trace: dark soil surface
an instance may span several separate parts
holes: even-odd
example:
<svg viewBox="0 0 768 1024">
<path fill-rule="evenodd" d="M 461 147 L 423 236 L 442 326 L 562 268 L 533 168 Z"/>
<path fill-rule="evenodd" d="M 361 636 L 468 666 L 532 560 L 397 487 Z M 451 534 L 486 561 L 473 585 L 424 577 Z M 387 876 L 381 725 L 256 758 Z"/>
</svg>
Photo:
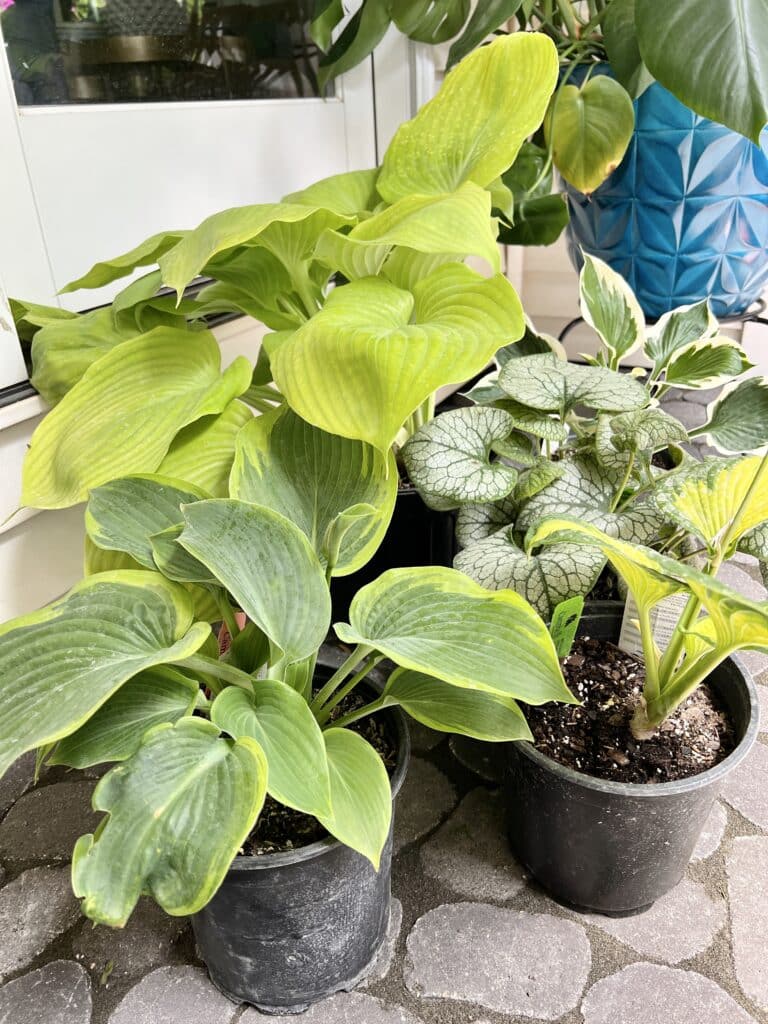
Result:
<svg viewBox="0 0 768 1024">
<path fill-rule="evenodd" d="M 619 782 L 640 783 L 662 783 L 697 775 L 722 761 L 735 747 L 733 730 L 713 691 L 706 685 L 701 686 L 662 725 L 657 733 L 648 740 L 638 741 L 631 735 L 630 722 L 640 697 L 644 676 L 643 663 L 607 641 L 586 638 L 576 640 L 571 653 L 563 662 L 564 677 L 571 691 L 584 702 L 581 706 L 550 703 L 539 707 L 530 707 L 526 715 L 538 749 L 553 760 L 588 775 Z"/>
<path fill-rule="evenodd" d="M 240 852 L 247 855 L 258 855 L 295 850 L 328 837 L 328 833 L 315 818 L 284 806 L 268 796 L 256 826 L 243 845 Z M 349 727 L 363 736 L 379 752 L 391 778 L 396 766 L 397 740 L 385 714 L 359 720 Z M 331 717 L 331 721 L 367 703 L 363 697 L 353 693 L 335 709 Z"/>
</svg>

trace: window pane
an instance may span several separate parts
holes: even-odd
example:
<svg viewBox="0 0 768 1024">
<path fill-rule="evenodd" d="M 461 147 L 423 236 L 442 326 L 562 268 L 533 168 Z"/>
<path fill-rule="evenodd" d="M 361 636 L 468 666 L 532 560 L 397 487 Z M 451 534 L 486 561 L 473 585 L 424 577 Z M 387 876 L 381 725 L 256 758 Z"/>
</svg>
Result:
<svg viewBox="0 0 768 1024">
<path fill-rule="evenodd" d="M 217 100 L 310 97 L 321 95 L 317 80 L 318 52 L 308 33 L 314 0 L 245 0 L 236 4 L 217 0 L 0 0 L 3 33 L 19 105 Z"/>
</svg>

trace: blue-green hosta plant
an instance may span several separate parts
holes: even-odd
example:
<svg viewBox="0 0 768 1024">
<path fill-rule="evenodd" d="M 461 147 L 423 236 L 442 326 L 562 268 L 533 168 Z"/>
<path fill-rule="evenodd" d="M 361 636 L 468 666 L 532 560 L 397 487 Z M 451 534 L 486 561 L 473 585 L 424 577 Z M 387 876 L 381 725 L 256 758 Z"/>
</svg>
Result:
<svg viewBox="0 0 768 1024">
<path fill-rule="evenodd" d="M 702 570 L 646 547 L 620 540 L 582 521 L 564 518 L 548 519 L 533 528 L 525 543 L 530 551 L 541 545 L 555 547 L 571 538 L 593 546 L 604 554 L 625 581 L 637 607 L 637 622 L 642 640 L 646 674 L 642 700 L 635 713 L 632 728 L 636 738 L 643 739 L 653 735 L 665 718 L 699 686 L 727 656 L 741 649 L 768 650 L 768 602 L 753 602 L 716 579 L 717 571 L 748 534 L 768 522 L 768 455 L 706 460 L 682 479 L 671 475 L 659 488 L 658 500 L 672 520 L 697 539 L 705 556 Z M 654 638 L 650 613 L 659 602 L 678 593 L 687 597 L 666 649 L 660 650 Z"/>
<path fill-rule="evenodd" d="M 322 687 L 313 686 L 316 658 L 331 624 L 330 578 L 336 569 L 352 570 L 364 562 L 396 479 L 384 456 L 366 444 L 323 433 L 284 408 L 251 421 L 239 435 L 230 484 L 232 497 L 212 498 L 201 488 L 157 474 L 122 477 L 92 489 L 87 511 L 90 563 L 95 570 L 59 602 L 0 627 L 0 774 L 24 751 L 37 749 L 40 762 L 78 767 L 113 764 L 95 790 L 93 804 L 105 816 L 95 834 L 80 837 L 73 855 L 73 885 L 87 916 L 106 925 L 124 926 L 142 892 L 150 895 L 171 915 L 194 913 L 212 897 L 259 816 L 265 797 L 316 818 L 326 831 L 377 865 L 390 828 L 392 804 L 388 774 L 378 752 L 350 725 L 394 705 L 433 728 L 493 741 L 521 740 L 531 736 L 517 702 L 575 701 L 566 688 L 548 628 L 525 601 L 512 591 L 490 592 L 451 568 L 392 569 L 357 593 L 346 623 L 334 624 L 336 635 L 352 652 Z M 230 650 L 221 657 L 210 627 L 194 611 L 197 594 L 206 594 L 233 636 Z M 396 663 L 381 693 L 362 690 L 362 705 L 342 703 L 384 657 Z"/>
<path fill-rule="evenodd" d="M 474 53 L 451 72 L 437 96 L 396 132 L 379 168 L 336 175 L 273 202 L 214 213 L 194 230 L 162 232 L 119 257 L 99 262 L 67 290 L 103 287 L 143 269 L 106 308 L 79 316 L 25 302 L 13 303 L 17 327 L 31 346 L 34 385 L 55 406 L 34 435 L 24 469 L 22 503 L 30 507 L 61 508 L 85 500 L 91 489 L 118 476 L 144 472 L 180 477 L 223 497 L 237 435 L 252 414 L 286 404 L 304 419 L 325 431 L 368 442 L 383 453 L 433 415 L 435 391 L 444 384 L 459 383 L 485 369 L 497 348 L 521 337 L 524 325 L 519 299 L 500 269 L 495 206 L 509 206 L 512 194 L 499 177 L 543 118 L 558 73 L 555 47 L 545 37 L 509 37 Z M 239 358 L 222 372 L 216 344 L 202 317 L 221 312 L 247 313 L 271 328 L 258 359 Z M 464 265 L 469 255 L 485 261 L 488 277 Z M 205 283 L 192 295 L 186 289 L 202 279 Z"/>
<path fill-rule="evenodd" d="M 682 446 L 701 436 L 727 454 L 759 449 L 768 443 L 768 387 L 762 379 L 744 376 L 751 367 L 739 345 L 721 334 L 706 302 L 672 311 L 649 330 L 633 293 L 621 277 L 599 260 L 586 255 L 581 276 L 581 310 L 601 341 L 597 354 L 582 364 L 568 363 L 553 342 L 548 347 L 529 330 L 522 342 L 497 352 L 497 369 L 468 393 L 475 405 L 445 413 L 419 429 L 403 449 L 403 457 L 411 478 L 428 504 L 439 509 L 458 509 L 457 538 L 462 548 L 454 565 L 487 587 L 514 587 L 547 616 L 560 601 L 591 591 L 606 561 L 597 547 L 570 542 L 527 552 L 522 542 L 528 529 L 546 516 L 574 516 L 624 541 L 662 547 L 679 556 L 691 551 L 690 533 L 680 526 L 656 496 L 667 476 L 684 479 L 700 465 Z M 709 406 L 707 423 L 690 431 L 659 403 L 671 391 L 723 387 L 722 396 Z M 768 560 L 768 535 L 756 529 L 742 540 L 741 548 Z M 623 362 L 640 350 L 650 367 L 623 373 Z M 664 450 L 673 455 L 667 467 L 657 467 L 653 457 Z M 531 354 L 536 340 L 540 351 Z"/>
</svg>

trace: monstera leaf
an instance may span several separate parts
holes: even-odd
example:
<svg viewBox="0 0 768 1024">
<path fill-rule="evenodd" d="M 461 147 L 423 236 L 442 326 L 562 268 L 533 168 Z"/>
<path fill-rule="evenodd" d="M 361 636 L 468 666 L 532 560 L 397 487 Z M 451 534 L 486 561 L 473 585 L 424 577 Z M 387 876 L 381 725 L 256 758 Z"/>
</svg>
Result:
<svg viewBox="0 0 768 1024">
<path fill-rule="evenodd" d="M 562 420 L 576 405 L 600 410 L 621 412 L 641 408 L 648 404 L 649 397 L 645 388 L 633 378 L 606 368 L 567 363 L 549 355 L 535 355 L 508 362 L 500 372 L 499 383 L 515 402 L 542 412 L 556 412 Z"/>
<path fill-rule="evenodd" d="M 717 401 L 708 407 L 708 422 L 691 432 L 691 436 L 707 436 L 713 445 L 725 453 L 748 452 L 761 448 L 768 444 L 768 383 L 762 378 L 750 378 L 735 385 L 726 387 Z"/>
<path fill-rule="evenodd" d="M 365 504 L 373 513 L 356 519 L 344 533 L 332 571 L 332 575 L 346 575 L 362 567 L 377 549 L 390 522 L 397 493 L 398 476 L 393 453 L 383 455 L 365 443 L 329 434 L 307 423 L 288 408 L 255 418 L 240 435 L 230 483 L 230 493 L 234 498 L 272 508 L 293 522 L 303 531 L 323 564 L 328 564 L 326 537 L 336 520 L 354 506 Z"/>
<path fill-rule="evenodd" d="M 402 456 L 410 479 L 430 507 L 445 510 L 455 508 L 467 502 L 499 501 L 510 492 L 517 480 L 517 471 L 500 461 L 490 461 L 491 449 L 508 438 L 513 428 L 512 419 L 503 410 L 478 406 L 444 413 L 423 426 L 412 436 L 402 450 Z"/>
<path fill-rule="evenodd" d="M 617 369 L 623 357 L 642 346 L 645 338 L 645 318 L 634 294 L 624 279 L 601 260 L 584 253 L 584 262 L 580 276 L 580 305 L 585 321 L 596 331 L 609 354 L 608 365 L 613 369 Z"/>
<path fill-rule="evenodd" d="M 341 641 L 375 648 L 403 667 L 440 678 L 453 685 L 494 693 L 535 704 L 556 700 L 571 702 L 575 700 L 565 686 L 552 642 L 545 625 L 524 600 L 510 590 L 491 592 L 454 570 L 437 566 L 388 570 L 357 593 L 350 607 L 350 624 L 338 623 L 334 627 Z"/>
<path fill-rule="evenodd" d="M 449 73 L 437 95 L 420 109 L 416 117 L 399 128 L 385 154 L 377 186 L 382 198 L 391 203 L 408 196 L 452 192 L 467 180 L 485 188 L 512 165 L 522 143 L 540 126 L 557 78 L 558 64 L 555 46 L 542 34 L 516 33 L 500 37 L 488 46 L 478 48 Z"/>
<path fill-rule="evenodd" d="M 180 241 L 187 232 L 182 231 L 160 232 L 150 237 L 128 252 L 117 257 L 95 264 L 88 273 L 66 285 L 61 291 L 65 293 L 83 289 L 92 289 L 102 287 L 130 274 L 138 267 L 156 264 L 160 258 Z"/>
<path fill-rule="evenodd" d="M 99 782 L 93 797 L 94 809 L 108 814 L 97 834 L 80 837 L 74 851 L 72 870 L 73 888 L 82 901 L 83 913 L 94 921 L 116 927 L 124 926 L 142 893 L 149 893 L 166 912 L 177 917 L 200 910 L 213 896 L 261 811 L 266 793 L 267 763 L 261 748 L 250 737 L 234 742 L 221 737 L 216 726 L 199 718 L 185 718 L 174 726 L 162 725 L 153 729 L 131 759 L 113 770 Z"/>
<path fill-rule="evenodd" d="M 713 337 L 717 334 L 718 324 L 712 313 L 707 299 L 695 304 L 680 307 L 663 315 L 648 333 L 644 349 L 646 355 L 653 361 L 657 372 L 662 370 L 677 351 L 702 340 Z"/>
<path fill-rule="evenodd" d="M 9 711 L 0 724 L 0 775 L 22 752 L 59 740 L 81 727 L 118 688 L 143 670 L 183 659 L 197 651 L 210 633 L 209 626 L 193 622 L 192 603 L 186 591 L 153 572 L 125 571 L 90 576 L 75 587 L 66 597 L 35 613 L 0 626 L 0 695 Z M 141 622 L 137 622 L 137 607 L 141 609 Z"/>
<path fill-rule="evenodd" d="M 323 309 L 292 335 L 269 351 L 276 383 L 293 409 L 304 419 L 330 433 L 365 441 L 386 453 L 407 417 L 443 384 L 466 379 L 483 368 L 500 345 L 522 334 L 523 322 L 519 299 L 508 281 L 501 274 L 486 280 L 461 264 L 444 265 L 415 286 L 413 293 L 401 290 L 381 279 L 367 278 L 336 289 L 329 296 Z"/>
</svg>

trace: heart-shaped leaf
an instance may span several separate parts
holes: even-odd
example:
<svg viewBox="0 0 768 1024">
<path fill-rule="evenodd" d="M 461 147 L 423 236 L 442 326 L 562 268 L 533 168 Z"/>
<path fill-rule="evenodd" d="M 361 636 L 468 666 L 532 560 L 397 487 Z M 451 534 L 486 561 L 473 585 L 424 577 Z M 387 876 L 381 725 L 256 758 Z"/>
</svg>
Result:
<svg viewBox="0 0 768 1024">
<path fill-rule="evenodd" d="M 156 264 L 162 255 L 175 246 L 186 235 L 184 231 L 160 232 L 150 237 L 128 252 L 117 257 L 95 264 L 88 273 L 66 285 L 61 291 L 65 293 L 83 289 L 92 289 L 102 287 L 132 273 L 136 268 Z"/>
<path fill-rule="evenodd" d="M 342 642 L 367 645 L 378 650 L 403 667 L 430 674 L 458 686 L 487 691 L 537 704 L 552 700 L 575 701 L 564 683 L 552 642 L 545 625 L 524 600 L 511 590 L 489 591 L 457 571 L 437 566 L 389 570 L 356 593 L 350 608 L 350 624 L 336 624 L 334 628 Z"/>
<path fill-rule="evenodd" d="M 267 766 L 263 752 L 251 738 L 234 742 L 220 737 L 218 728 L 199 718 L 184 718 L 175 725 L 156 726 L 133 757 L 113 770 L 99 782 L 93 797 L 94 808 L 108 815 L 97 834 L 80 837 L 75 848 L 72 868 L 73 888 L 82 901 L 83 913 L 96 922 L 122 928 L 142 894 L 148 892 L 167 913 L 178 916 L 195 913 L 213 897 L 262 808 L 266 792 Z"/>
<path fill-rule="evenodd" d="M 653 82 L 653 77 L 645 66 L 639 50 L 635 20 L 635 0 L 612 0 L 601 19 L 606 49 L 611 68 L 619 81 L 633 99 L 639 97 Z"/>
<path fill-rule="evenodd" d="M 679 389 L 709 389 L 728 383 L 752 367 L 743 350 L 729 338 L 717 337 L 696 342 L 677 350 L 666 365 L 665 382 Z"/>
<path fill-rule="evenodd" d="M 304 189 L 284 196 L 282 203 L 306 205 L 318 209 L 324 209 L 345 217 L 357 217 L 360 213 L 373 210 L 380 200 L 375 187 L 379 172 L 378 168 L 345 172 L 327 177 L 316 182 Z"/>
<path fill-rule="evenodd" d="M 512 500 L 517 504 L 524 503 L 555 481 L 561 478 L 564 473 L 564 466 L 560 463 L 554 463 L 545 458 L 541 458 L 521 474 L 512 494 Z"/>
<path fill-rule="evenodd" d="M 514 224 L 501 223 L 498 236 L 499 243 L 506 245 L 541 246 L 550 245 L 557 241 L 570 220 L 567 206 L 563 197 L 557 193 L 532 199 L 524 198 L 515 205 Z"/>
<path fill-rule="evenodd" d="M 747 452 L 761 448 L 768 443 L 768 383 L 762 378 L 749 378 L 723 390 L 719 399 L 708 408 L 708 422 L 692 432 L 692 436 L 707 435 L 713 445 L 726 453 Z"/>
<path fill-rule="evenodd" d="M 265 679 L 255 683 L 253 695 L 238 687 L 227 687 L 215 700 L 211 710 L 211 719 L 220 729 L 236 739 L 248 736 L 256 740 L 264 752 L 268 765 L 267 791 L 279 802 L 309 815 L 329 815 L 331 811 L 329 771 L 323 735 L 306 701 L 292 688 L 279 680 Z"/>
<path fill-rule="evenodd" d="M 599 415 L 595 435 L 595 454 L 598 462 L 609 471 L 624 470 L 629 466 L 629 460 L 638 456 L 648 461 L 653 453 L 671 444 L 681 444 L 688 441 L 688 432 L 682 423 L 659 408 L 648 408 L 624 413 L 612 417 L 608 415 Z"/>
<path fill-rule="evenodd" d="M 288 408 L 255 418 L 240 435 L 230 483 L 231 497 L 271 508 L 292 521 L 304 532 L 321 561 L 328 562 L 324 542 L 328 528 L 340 514 L 355 505 L 365 504 L 371 507 L 373 514 L 357 521 L 345 532 L 332 575 L 345 575 L 363 566 L 378 548 L 390 521 L 397 493 L 397 471 L 392 453 L 382 454 L 365 443 L 327 433 L 307 423 Z"/>
<path fill-rule="evenodd" d="M 518 508 L 517 503 L 510 498 L 506 498 L 501 501 L 484 504 L 468 504 L 459 509 L 457 516 L 456 529 L 456 540 L 460 546 L 465 547 L 491 536 L 504 526 L 513 524 Z"/>
<path fill-rule="evenodd" d="M 121 685 L 145 669 L 183 659 L 197 651 L 211 631 L 207 625 L 194 624 L 191 600 L 184 589 L 152 572 L 126 571 L 89 576 L 70 591 L 66 597 L 41 610 L 0 626 L 0 699 L 8 711 L 0 723 L 0 775 L 22 752 L 54 742 L 79 728 Z M 137 607 L 141 608 L 141 621 L 137 624 Z"/>
<path fill-rule="evenodd" d="M 617 370 L 622 358 L 643 345 L 645 338 L 645 317 L 633 292 L 622 276 L 615 272 L 603 261 L 584 253 L 584 261 L 580 276 L 580 307 L 585 320 L 597 333 L 609 353 L 609 366 Z"/>
<path fill-rule="evenodd" d="M 221 413 L 201 418 L 183 429 L 176 435 L 157 470 L 158 474 L 184 481 L 190 485 L 200 487 L 214 497 L 226 497 L 228 493 L 228 481 L 235 455 L 237 437 L 242 429 L 253 419 L 253 413 L 242 401 L 234 400 L 227 405 Z"/>
<path fill-rule="evenodd" d="M 499 381 L 501 386 L 516 402 L 540 411 L 558 413 L 562 419 L 574 406 L 585 406 L 592 409 L 621 412 L 640 408 L 648 404 L 649 396 L 643 385 L 630 376 L 603 367 L 585 366 L 561 361 L 554 356 L 534 355 L 508 362 L 500 372 Z"/>
</svg>

